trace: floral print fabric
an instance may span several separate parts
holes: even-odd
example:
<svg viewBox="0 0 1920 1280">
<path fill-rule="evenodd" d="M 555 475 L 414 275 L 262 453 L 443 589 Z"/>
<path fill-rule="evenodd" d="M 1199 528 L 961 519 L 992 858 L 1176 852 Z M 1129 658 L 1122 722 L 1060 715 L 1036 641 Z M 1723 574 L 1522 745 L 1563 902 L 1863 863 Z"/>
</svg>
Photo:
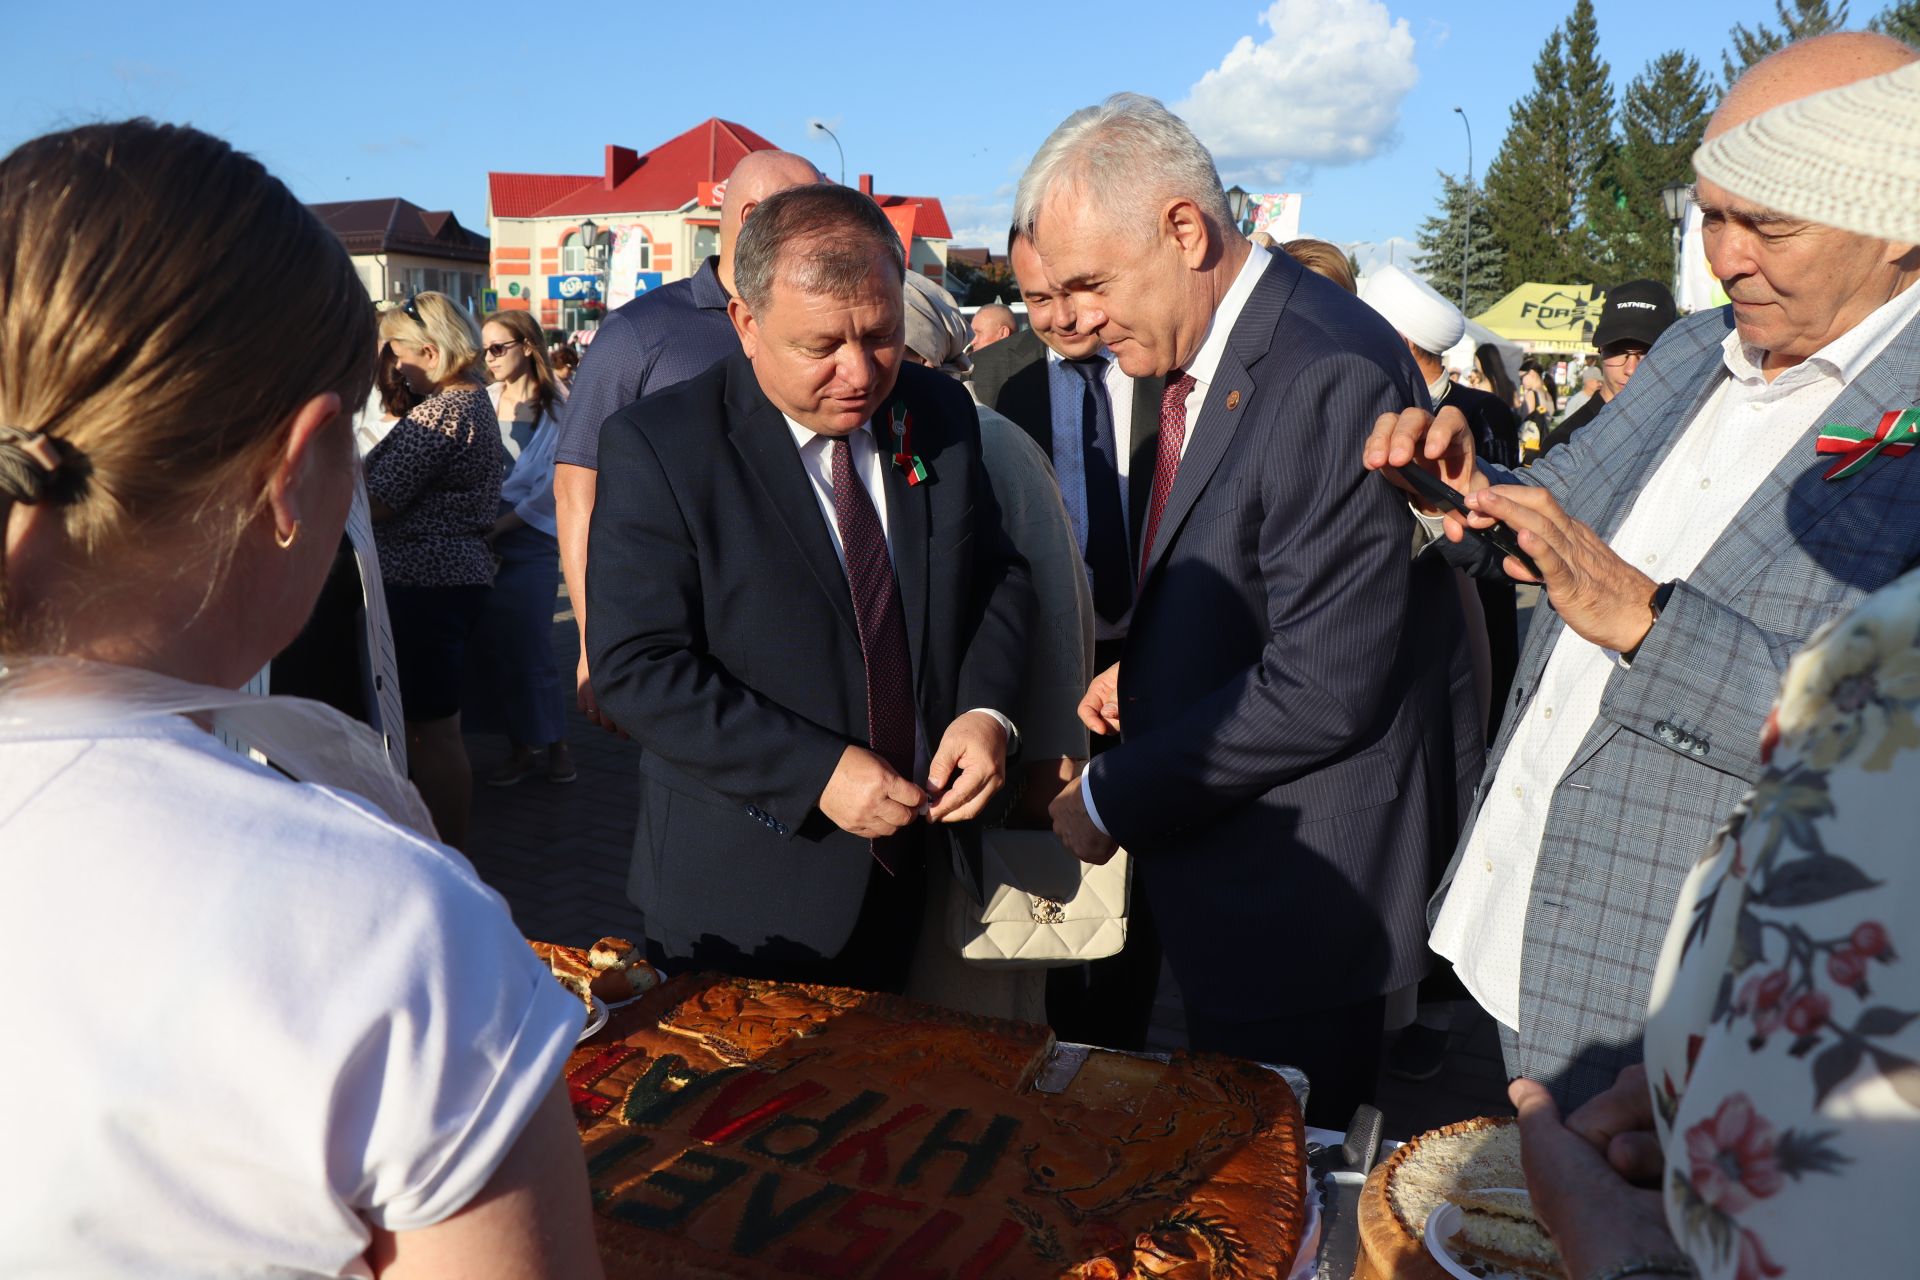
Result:
<svg viewBox="0 0 1920 1280">
<path fill-rule="evenodd" d="M 1910 1219 L 1920 1183 L 1920 573 L 1909 573 L 1815 636 L 1790 667 L 1775 717 L 1777 736 L 1764 774 L 1690 875 L 1656 975 L 1645 1055 L 1667 1162 L 1665 1193 L 1670 1226 L 1704 1277 L 1756 1280 L 1775 1277 L 1888 1276 L 1916 1273 Z"/>
<path fill-rule="evenodd" d="M 376 543 L 384 579 L 397 585 L 424 587 L 491 585 L 495 567 L 484 539 L 495 519 L 502 489 L 504 452 L 492 403 L 484 388 L 462 385 L 432 394 L 399 421 L 365 458 L 365 480 L 369 493 L 396 513 L 375 526 Z"/>
</svg>

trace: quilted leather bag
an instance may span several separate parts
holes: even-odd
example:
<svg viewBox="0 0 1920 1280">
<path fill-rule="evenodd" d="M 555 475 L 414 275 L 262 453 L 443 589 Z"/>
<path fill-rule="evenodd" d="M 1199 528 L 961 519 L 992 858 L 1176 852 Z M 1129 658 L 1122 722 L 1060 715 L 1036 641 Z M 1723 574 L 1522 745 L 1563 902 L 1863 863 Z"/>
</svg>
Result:
<svg viewBox="0 0 1920 1280">
<path fill-rule="evenodd" d="M 1104 866 L 1091 866 L 1074 857 L 1050 831 L 990 829 L 982 833 L 981 900 L 977 903 L 964 894 L 954 894 L 949 907 L 949 940 L 967 964 L 999 968 L 1044 968 L 1065 966 L 1117 954 L 1125 944 L 1130 870 L 1128 854 L 1122 849 Z"/>
</svg>

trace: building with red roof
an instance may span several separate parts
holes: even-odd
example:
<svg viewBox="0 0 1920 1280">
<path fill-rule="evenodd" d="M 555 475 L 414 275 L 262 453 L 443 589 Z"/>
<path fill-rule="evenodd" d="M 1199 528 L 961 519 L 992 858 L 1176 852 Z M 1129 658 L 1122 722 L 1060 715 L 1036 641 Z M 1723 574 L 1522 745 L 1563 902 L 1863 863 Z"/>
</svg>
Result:
<svg viewBox="0 0 1920 1280">
<path fill-rule="evenodd" d="M 533 310 L 544 325 L 565 330 L 594 327 L 607 306 L 618 306 L 645 289 L 691 275 L 707 257 L 718 252 L 719 209 L 727 178 L 739 160 L 751 151 L 775 149 L 774 144 L 743 125 L 712 117 L 644 153 L 609 143 L 599 174 L 536 174 L 492 172 L 487 175 L 492 301 L 499 308 Z M 860 189 L 876 199 L 902 236 L 911 268 L 944 282 L 946 251 L 952 233 L 938 198 L 874 194 L 870 175 L 860 175 Z"/>
</svg>

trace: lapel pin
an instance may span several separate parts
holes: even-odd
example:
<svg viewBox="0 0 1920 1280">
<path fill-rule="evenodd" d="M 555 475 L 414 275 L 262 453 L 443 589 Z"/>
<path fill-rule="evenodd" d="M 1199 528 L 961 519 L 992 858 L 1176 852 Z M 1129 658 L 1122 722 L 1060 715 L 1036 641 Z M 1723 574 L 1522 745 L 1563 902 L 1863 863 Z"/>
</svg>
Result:
<svg viewBox="0 0 1920 1280">
<path fill-rule="evenodd" d="M 1228 393 L 1226 400 L 1226 408 L 1230 411 L 1236 409 L 1240 401 L 1241 397 L 1239 390 L 1233 390 Z"/>
</svg>

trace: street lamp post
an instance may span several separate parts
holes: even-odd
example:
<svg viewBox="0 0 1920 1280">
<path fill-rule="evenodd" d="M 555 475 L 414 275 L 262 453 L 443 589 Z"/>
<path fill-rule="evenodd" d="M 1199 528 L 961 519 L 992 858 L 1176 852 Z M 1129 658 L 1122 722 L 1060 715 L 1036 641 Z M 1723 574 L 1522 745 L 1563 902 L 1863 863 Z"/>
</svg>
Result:
<svg viewBox="0 0 1920 1280">
<path fill-rule="evenodd" d="M 1660 194 L 1663 210 L 1671 226 L 1673 290 L 1676 299 L 1680 296 L 1683 235 L 1683 228 L 1691 195 L 1690 185 L 1682 183 L 1673 183 L 1662 187 Z"/>
<path fill-rule="evenodd" d="M 1234 220 L 1237 229 L 1244 235 L 1249 233 L 1251 196 L 1237 184 L 1227 189 L 1226 194 L 1230 215 Z"/>
<path fill-rule="evenodd" d="M 844 150 L 835 133 L 821 120 L 815 119 L 808 122 L 811 130 L 826 134 L 834 143 L 840 159 L 840 185 L 845 185 L 845 173 Z"/>
<path fill-rule="evenodd" d="M 1464 197 L 1463 240 L 1463 255 L 1461 273 L 1460 309 L 1464 317 L 1468 310 L 1468 286 L 1471 237 L 1471 214 L 1473 199 L 1473 175 L 1472 142 L 1470 121 L 1462 108 L 1456 105 L 1452 110 L 1460 116 L 1466 129 L 1467 143 L 1467 179 Z"/>
<path fill-rule="evenodd" d="M 579 231 L 584 243 L 587 270 L 593 285 L 592 293 L 599 293 L 604 304 L 604 288 L 600 282 L 601 270 L 597 242 L 598 226 L 591 218 L 586 218 L 580 225 Z M 589 302 L 593 301 L 590 295 Z"/>
</svg>

